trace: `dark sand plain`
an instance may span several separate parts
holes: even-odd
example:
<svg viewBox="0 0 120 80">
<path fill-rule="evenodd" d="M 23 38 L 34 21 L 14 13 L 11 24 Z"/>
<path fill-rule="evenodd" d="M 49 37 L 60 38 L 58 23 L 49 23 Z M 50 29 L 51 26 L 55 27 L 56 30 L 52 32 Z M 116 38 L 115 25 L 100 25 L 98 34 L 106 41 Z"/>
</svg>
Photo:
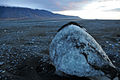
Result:
<svg viewBox="0 0 120 80">
<path fill-rule="evenodd" d="M 77 22 L 78 23 L 86 28 L 88 33 L 90 33 L 97 41 L 102 47 L 113 63 L 116 67 L 120 68 L 120 20 L 21 20 L 17 21 L 13 20 L 14 21 L 10 21 L 6 20 L 8 21 L 0 21 L 0 80 L 80 80 L 85 79 L 87 80 L 87 78 L 80 78 L 73 76 L 61 77 L 55 74 L 54 75 L 55 70 L 54 65 L 53 67 L 49 59 L 49 45 L 60 27 L 68 22 L 73 21 Z"/>
</svg>

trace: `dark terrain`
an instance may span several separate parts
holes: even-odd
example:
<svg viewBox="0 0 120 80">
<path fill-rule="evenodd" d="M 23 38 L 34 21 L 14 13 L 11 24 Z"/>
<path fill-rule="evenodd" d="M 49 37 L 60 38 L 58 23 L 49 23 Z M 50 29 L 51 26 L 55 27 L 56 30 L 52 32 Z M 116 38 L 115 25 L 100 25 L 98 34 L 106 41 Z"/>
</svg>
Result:
<svg viewBox="0 0 120 80">
<path fill-rule="evenodd" d="M 2 19 L 7 20 L 15 20 L 30 19 L 40 19 L 38 20 L 43 19 L 45 20 L 46 19 L 81 19 L 79 17 L 75 16 L 69 16 L 58 14 L 56 14 L 46 10 L 32 9 L 28 8 L 16 7 L 10 7 L 0 6 L 0 20 L 4 20 Z"/>
<path fill-rule="evenodd" d="M 60 27 L 70 21 L 74 21 L 78 23 L 86 28 L 88 33 L 90 33 L 97 41 L 102 47 L 113 63 L 116 67 L 120 68 L 120 21 L 118 20 L 53 20 L 55 21 L 47 20 L 43 21 L 43 20 L 15 20 L 11 21 L 0 21 L 0 80 L 77 80 L 84 79 L 88 80 L 85 78 L 79 78 L 74 76 L 62 77 L 58 76 L 54 74 L 55 70 L 54 65 L 53 67 L 49 59 L 49 45 Z"/>
</svg>

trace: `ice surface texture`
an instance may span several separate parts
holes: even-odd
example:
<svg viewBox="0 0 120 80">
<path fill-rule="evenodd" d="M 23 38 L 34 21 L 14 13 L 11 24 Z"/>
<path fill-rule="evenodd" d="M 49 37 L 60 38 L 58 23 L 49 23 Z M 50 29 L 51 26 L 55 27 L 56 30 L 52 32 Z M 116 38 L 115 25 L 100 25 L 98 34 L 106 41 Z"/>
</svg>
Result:
<svg viewBox="0 0 120 80">
<path fill-rule="evenodd" d="M 57 73 L 58 72 L 62 72 L 71 75 L 73 75 L 81 77 L 88 77 L 99 76 L 103 76 L 107 74 L 108 74 L 112 77 L 114 77 L 116 74 L 115 66 L 112 63 L 106 54 L 101 47 L 91 35 L 86 32 L 84 28 L 80 27 L 79 26 L 74 24 L 69 24 L 71 25 L 67 25 L 58 32 L 52 41 L 50 45 L 49 52 L 50 58 L 53 63 L 53 64 L 56 68 Z"/>
</svg>

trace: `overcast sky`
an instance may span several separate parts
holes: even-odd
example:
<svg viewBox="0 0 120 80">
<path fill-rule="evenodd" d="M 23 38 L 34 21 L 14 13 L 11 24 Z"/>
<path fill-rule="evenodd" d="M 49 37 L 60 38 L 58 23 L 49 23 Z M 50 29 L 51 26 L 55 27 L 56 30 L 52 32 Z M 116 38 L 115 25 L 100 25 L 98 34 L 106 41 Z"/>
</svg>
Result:
<svg viewBox="0 0 120 80">
<path fill-rule="evenodd" d="M 59 13 L 67 15 L 71 15 L 78 16 L 82 18 L 89 19 L 120 19 L 120 0 L 0 0 L 0 5 L 5 6 L 10 6 L 25 7 L 36 9 L 43 9 L 51 11 L 57 13 Z"/>
</svg>

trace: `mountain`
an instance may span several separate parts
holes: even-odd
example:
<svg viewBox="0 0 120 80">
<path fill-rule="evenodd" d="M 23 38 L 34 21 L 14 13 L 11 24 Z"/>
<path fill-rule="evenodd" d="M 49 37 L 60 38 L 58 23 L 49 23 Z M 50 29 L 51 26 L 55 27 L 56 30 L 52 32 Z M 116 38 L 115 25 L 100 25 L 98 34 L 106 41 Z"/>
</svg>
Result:
<svg viewBox="0 0 120 80">
<path fill-rule="evenodd" d="M 0 19 L 81 19 L 79 17 L 75 16 L 69 16 L 58 14 L 53 13 L 49 11 L 45 10 L 32 9 L 28 8 L 14 7 L 10 7 L 0 6 Z"/>
</svg>

